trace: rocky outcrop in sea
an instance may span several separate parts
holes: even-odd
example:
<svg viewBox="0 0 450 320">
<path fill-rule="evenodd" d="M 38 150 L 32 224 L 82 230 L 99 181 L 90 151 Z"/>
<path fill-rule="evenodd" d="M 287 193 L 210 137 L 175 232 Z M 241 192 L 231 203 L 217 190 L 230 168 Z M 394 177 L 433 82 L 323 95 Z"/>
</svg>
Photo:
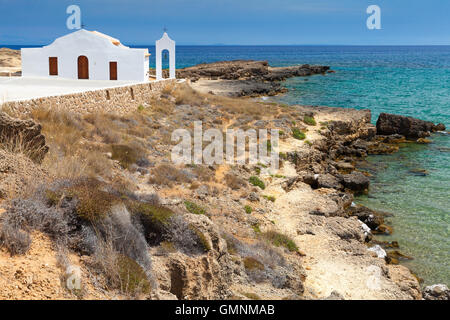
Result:
<svg viewBox="0 0 450 320">
<path fill-rule="evenodd" d="M 192 67 L 177 70 L 177 77 L 187 79 L 193 82 L 206 81 L 212 92 L 219 91 L 226 91 L 228 96 L 240 97 L 241 96 L 273 96 L 287 91 L 280 82 L 293 77 L 298 77 L 309 76 L 329 72 L 330 66 L 317 66 L 305 64 L 304 65 L 284 67 L 271 67 L 267 61 L 238 60 L 232 61 L 224 61 L 197 65 Z"/>
</svg>

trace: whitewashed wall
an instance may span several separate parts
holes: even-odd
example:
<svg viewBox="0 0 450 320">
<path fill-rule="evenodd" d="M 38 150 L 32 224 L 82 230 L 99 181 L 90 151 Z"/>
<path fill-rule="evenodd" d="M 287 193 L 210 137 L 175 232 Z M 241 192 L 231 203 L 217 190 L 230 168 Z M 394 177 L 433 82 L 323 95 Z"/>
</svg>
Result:
<svg viewBox="0 0 450 320">
<path fill-rule="evenodd" d="M 109 61 L 117 61 L 117 68 L 118 80 L 129 80 L 144 81 L 148 80 L 148 74 L 149 70 L 148 61 L 148 49 L 132 49 L 125 47 L 116 46 L 109 40 L 85 30 L 80 30 L 57 39 L 51 44 L 42 48 L 25 48 L 21 50 L 22 56 L 22 76 L 26 77 L 30 76 L 37 77 L 54 77 L 49 75 L 49 57 L 58 57 L 58 76 L 63 78 L 78 79 L 78 57 L 83 55 L 87 57 L 89 61 L 89 80 L 110 80 Z"/>
<path fill-rule="evenodd" d="M 169 51 L 169 78 L 174 79 L 176 78 L 176 66 L 175 59 L 176 55 L 175 50 L 175 42 L 170 38 L 166 32 L 164 32 L 163 37 L 156 41 L 156 76 L 157 80 L 163 79 L 162 72 L 162 53 L 165 49 Z"/>
</svg>

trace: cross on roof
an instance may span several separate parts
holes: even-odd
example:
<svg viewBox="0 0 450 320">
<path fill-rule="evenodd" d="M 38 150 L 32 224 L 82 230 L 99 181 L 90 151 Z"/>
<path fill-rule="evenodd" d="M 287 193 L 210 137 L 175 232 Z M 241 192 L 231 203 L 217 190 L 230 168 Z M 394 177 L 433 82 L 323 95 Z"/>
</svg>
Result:
<svg viewBox="0 0 450 320">
<path fill-rule="evenodd" d="M 163 30 L 165 33 L 169 30 L 165 27 L 164 26 Z"/>
</svg>

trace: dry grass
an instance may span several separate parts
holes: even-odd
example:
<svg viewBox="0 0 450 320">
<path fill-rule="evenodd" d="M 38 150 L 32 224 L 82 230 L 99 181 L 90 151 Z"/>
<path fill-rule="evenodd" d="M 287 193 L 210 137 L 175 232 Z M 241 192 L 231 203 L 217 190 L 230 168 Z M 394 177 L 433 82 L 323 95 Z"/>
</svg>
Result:
<svg viewBox="0 0 450 320">
<path fill-rule="evenodd" d="M 67 155 L 71 154 L 71 155 L 75 154 L 79 146 L 78 145 L 82 137 L 82 133 L 86 128 L 83 123 L 81 116 L 76 114 L 65 111 L 56 111 L 49 108 L 37 108 L 32 111 L 32 118 L 42 125 L 42 132 L 46 138 L 47 143 L 50 145 L 50 148 L 56 148 L 58 152 L 61 152 Z"/>
<path fill-rule="evenodd" d="M 172 187 L 175 183 L 179 184 L 184 183 L 190 183 L 192 180 L 190 176 L 188 175 L 186 171 L 178 169 L 174 166 L 170 164 L 163 164 L 152 170 L 152 174 L 149 180 L 149 183 L 163 186 L 167 186 Z"/>
<path fill-rule="evenodd" d="M 116 251 L 111 241 L 99 241 L 98 247 L 94 256 L 94 265 L 106 279 L 109 287 L 112 289 L 118 289 L 123 293 L 133 298 L 150 292 L 152 287 L 144 270 L 136 261 Z"/>
<path fill-rule="evenodd" d="M 175 87 L 171 94 L 175 97 L 175 101 L 176 105 L 180 105 L 187 104 L 195 106 L 200 106 L 206 103 L 206 97 L 202 94 L 197 91 L 196 91 L 189 86 L 187 85 L 179 85 Z"/>
<path fill-rule="evenodd" d="M 199 180 L 205 182 L 211 181 L 214 175 L 214 172 L 206 166 L 197 165 L 192 168 L 192 171 L 197 178 Z"/>
<path fill-rule="evenodd" d="M 111 114 L 99 113 L 90 114 L 82 116 L 74 113 L 47 108 L 37 108 L 32 111 L 32 118 L 42 125 L 42 132 L 46 138 L 46 143 L 50 147 L 50 151 L 44 160 L 43 166 L 56 178 L 76 178 L 100 176 L 106 178 L 110 178 L 113 164 L 106 154 L 112 151 L 113 158 L 118 160 L 124 168 L 128 168 L 137 161 L 145 157 L 146 138 L 155 132 L 148 126 L 148 117 L 137 111 L 126 116 L 120 116 Z"/>
<path fill-rule="evenodd" d="M 145 110 L 144 113 L 154 114 L 158 114 L 167 115 L 172 114 L 175 106 L 175 104 L 171 101 L 165 98 L 154 98 L 150 100 L 150 104 L 151 108 Z"/>
<path fill-rule="evenodd" d="M 42 160 L 42 154 L 45 154 L 44 149 L 45 147 L 40 148 L 36 148 L 31 141 L 26 141 L 21 133 L 17 135 L 11 136 L 4 135 L 0 135 L 0 148 L 11 153 L 18 154 L 22 154 L 34 161 L 40 163 Z"/>
<path fill-rule="evenodd" d="M 247 185 L 246 181 L 242 179 L 231 173 L 227 173 L 225 176 L 225 181 L 228 187 L 232 189 L 233 190 L 237 190 L 243 187 L 247 186 Z"/>
<path fill-rule="evenodd" d="M 172 94 L 175 97 L 177 105 L 186 104 L 197 106 L 201 106 L 207 104 L 218 105 L 222 106 L 222 110 L 235 115 L 247 115 L 252 116 L 255 120 L 260 118 L 269 112 L 273 115 L 274 111 L 278 109 L 272 105 L 256 103 L 248 99 L 240 99 L 201 93 L 196 91 L 186 84 L 179 84 L 173 89 Z"/>
</svg>

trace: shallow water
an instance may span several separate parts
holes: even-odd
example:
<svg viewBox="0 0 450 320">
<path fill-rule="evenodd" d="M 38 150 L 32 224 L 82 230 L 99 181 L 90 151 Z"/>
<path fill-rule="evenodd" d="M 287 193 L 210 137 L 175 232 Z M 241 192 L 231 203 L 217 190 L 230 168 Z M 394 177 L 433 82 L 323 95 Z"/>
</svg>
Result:
<svg viewBox="0 0 450 320">
<path fill-rule="evenodd" d="M 337 73 L 325 76 L 315 76 L 308 79 L 296 78 L 288 80 L 286 84 L 291 92 L 276 99 L 287 103 L 362 108 L 372 109 L 372 121 L 375 122 L 380 112 L 395 113 L 443 123 L 448 127 L 450 123 L 450 47 L 379 47 L 371 50 L 356 48 L 345 48 L 341 51 L 337 50 L 330 64 Z M 394 213 L 393 217 L 386 220 L 394 226 L 394 234 L 388 237 L 377 237 L 381 240 L 399 241 L 401 252 L 413 256 L 415 260 L 402 262 L 424 279 L 424 284 L 443 283 L 450 284 L 450 187 L 450 134 L 434 134 L 430 145 L 409 144 L 398 153 L 391 155 L 369 157 L 368 161 L 374 173 L 369 196 L 359 197 L 356 201 L 371 208 Z M 410 171 L 424 169 L 428 171 L 426 177 Z"/>
<path fill-rule="evenodd" d="M 409 145 L 403 148 L 396 154 L 384 156 L 369 157 L 368 161 L 375 169 L 368 172 L 375 172 L 371 182 L 370 196 L 358 197 L 357 202 L 374 209 L 385 210 L 394 213 L 392 217 L 387 218 L 387 222 L 394 226 L 394 233 L 390 236 L 378 236 L 378 240 L 399 241 L 401 252 L 414 257 L 413 261 L 404 261 L 404 263 L 425 280 L 425 284 L 442 283 L 450 284 L 450 243 L 449 239 L 450 213 L 449 203 L 450 195 L 449 181 L 450 173 L 450 140 L 448 136 L 438 134 L 432 137 L 433 145 Z M 416 173 L 417 169 L 424 169 L 429 173 L 425 176 Z"/>
</svg>

